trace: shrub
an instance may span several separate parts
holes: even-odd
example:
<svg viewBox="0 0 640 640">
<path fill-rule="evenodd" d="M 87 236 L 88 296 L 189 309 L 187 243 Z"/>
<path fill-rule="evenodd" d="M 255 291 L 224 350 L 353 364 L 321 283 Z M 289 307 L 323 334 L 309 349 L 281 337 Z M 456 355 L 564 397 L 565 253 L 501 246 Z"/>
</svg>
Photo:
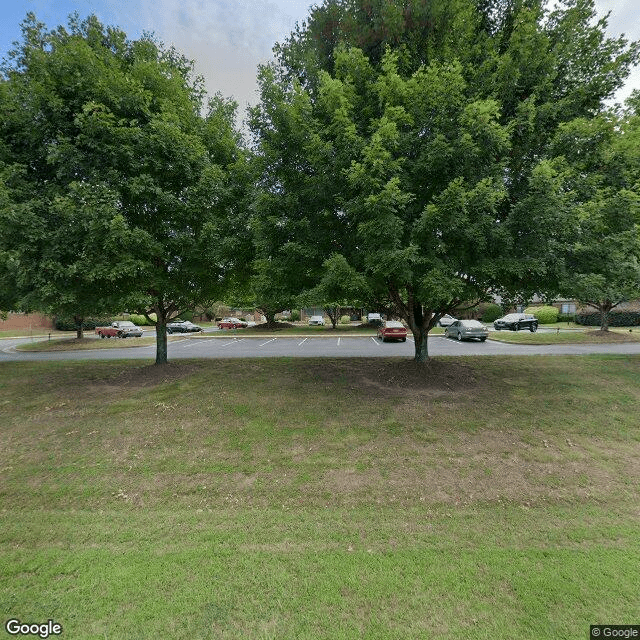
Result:
<svg viewBox="0 0 640 640">
<path fill-rule="evenodd" d="M 350 324 L 350 316 L 348 315 L 344 315 L 340 317 L 339 323 L 344 325 L 345 324 Z"/>
<path fill-rule="evenodd" d="M 481 321 L 485 323 L 490 323 L 499 318 L 503 315 L 501 306 L 496 304 L 489 304 L 482 310 Z"/>
<path fill-rule="evenodd" d="M 155 322 L 151 322 L 143 315 L 139 314 L 130 314 L 129 320 L 138 326 L 154 326 Z M 150 314 L 150 317 L 155 321 L 156 319 L 156 314 Z"/>
<path fill-rule="evenodd" d="M 552 324 L 557 322 L 559 311 L 556 307 L 548 306 L 540 306 L 536 307 L 529 307 L 524 310 L 525 313 L 532 314 L 537 318 L 540 324 Z"/>
<path fill-rule="evenodd" d="M 576 314 L 574 313 L 559 313 L 558 316 L 557 321 L 560 322 L 575 322 L 576 320 Z"/>
<path fill-rule="evenodd" d="M 633 307 L 619 308 L 612 309 L 609 314 L 609 326 L 615 327 L 626 326 L 640 326 L 640 309 L 637 305 Z M 582 325 L 599 327 L 601 324 L 601 316 L 598 310 L 591 308 L 585 308 L 578 311 L 575 316 L 575 322 Z"/>
<path fill-rule="evenodd" d="M 292 322 L 296 322 L 300 320 L 300 311 L 298 310 L 292 310 L 290 315 L 290 319 Z"/>
</svg>

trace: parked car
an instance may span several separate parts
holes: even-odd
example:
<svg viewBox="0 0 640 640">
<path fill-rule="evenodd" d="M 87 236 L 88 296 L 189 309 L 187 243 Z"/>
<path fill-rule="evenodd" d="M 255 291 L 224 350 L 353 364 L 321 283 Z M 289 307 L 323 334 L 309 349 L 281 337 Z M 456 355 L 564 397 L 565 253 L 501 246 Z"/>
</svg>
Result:
<svg viewBox="0 0 640 640">
<path fill-rule="evenodd" d="M 400 340 L 405 342 L 407 337 L 407 330 L 401 322 L 387 320 L 377 329 L 377 337 L 384 342 L 388 340 Z"/>
<path fill-rule="evenodd" d="M 488 329 L 480 322 L 476 320 L 456 320 L 445 329 L 445 337 L 455 338 L 459 341 L 470 339 L 478 339 L 482 342 L 486 341 L 488 334 Z"/>
<path fill-rule="evenodd" d="M 309 326 L 323 326 L 325 325 L 325 321 L 322 315 L 315 315 L 311 316 L 308 322 Z"/>
<path fill-rule="evenodd" d="M 447 327 L 451 325 L 452 323 L 456 321 L 456 318 L 455 318 L 448 314 L 445 314 L 439 319 L 438 324 L 441 327 Z"/>
<path fill-rule="evenodd" d="M 186 321 L 177 320 L 167 324 L 167 334 L 176 333 L 180 333 L 199 332 L 203 331 L 202 327 L 193 323 Z"/>
<path fill-rule="evenodd" d="M 102 338 L 119 337 L 117 338 L 140 337 L 143 335 L 143 330 L 132 322 L 128 321 L 115 321 L 108 327 L 96 327 L 94 332 Z"/>
<path fill-rule="evenodd" d="M 382 314 L 376 313 L 369 313 L 367 316 L 367 322 L 369 325 L 376 326 L 382 326 L 383 322 L 381 315 Z"/>
<path fill-rule="evenodd" d="M 246 328 L 248 325 L 248 323 L 244 321 L 234 317 L 228 317 L 218 322 L 218 328 L 223 329 L 227 329 Z"/>
<path fill-rule="evenodd" d="M 537 331 L 538 325 L 538 321 L 533 314 L 517 313 L 511 313 L 494 321 L 494 328 L 497 330 L 507 329 L 515 331 L 518 331 L 522 329 L 528 329 L 532 332 Z"/>
</svg>

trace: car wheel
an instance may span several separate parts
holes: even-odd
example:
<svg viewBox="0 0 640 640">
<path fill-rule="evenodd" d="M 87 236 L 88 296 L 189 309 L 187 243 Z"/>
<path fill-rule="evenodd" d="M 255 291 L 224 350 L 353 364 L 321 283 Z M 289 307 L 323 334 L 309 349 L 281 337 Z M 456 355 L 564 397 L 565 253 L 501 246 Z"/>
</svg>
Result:
<svg viewBox="0 0 640 640">
<path fill-rule="evenodd" d="M 487 338 L 485 337 L 484 337 L 480 338 L 481 343 L 482 342 L 485 342 Z"/>
<path fill-rule="evenodd" d="M 457 335 L 457 339 L 458 341 L 462 341 L 462 336 L 461 332 L 458 332 Z"/>
<path fill-rule="evenodd" d="M 103 339 L 105 338 L 105 335 L 103 333 L 99 333 L 100 338 Z"/>
<path fill-rule="evenodd" d="M 530 332 L 536 332 L 537 330 L 537 326 L 536 324 L 532 324 L 530 327 Z"/>
<path fill-rule="evenodd" d="M 520 326 L 519 324 L 516 324 L 514 328 L 515 331 L 519 331 L 521 327 Z"/>
<path fill-rule="evenodd" d="M 402 337 L 402 342 L 406 342 L 406 337 L 404 337 L 403 339 Z"/>
</svg>

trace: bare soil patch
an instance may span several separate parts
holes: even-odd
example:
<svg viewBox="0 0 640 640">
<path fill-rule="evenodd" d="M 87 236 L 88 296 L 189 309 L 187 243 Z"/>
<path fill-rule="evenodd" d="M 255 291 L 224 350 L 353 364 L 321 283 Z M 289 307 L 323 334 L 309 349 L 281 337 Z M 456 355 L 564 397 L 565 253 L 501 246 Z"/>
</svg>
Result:
<svg viewBox="0 0 640 640">
<path fill-rule="evenodd" d="M 277 331 L 281 330 L 286 329 L 296 328 L 296 325 L 290 323 L 284 322 L 275 322 L 271 324 L 264 323 L 250 327 L 251 331 Z"/>
<path fill-rule="evenodd" d="M 401 359 L 378 360 L 355 358 L 351 359 L 310 362 L 305 363 L 305 372 L 321 382 L 327 383 L 340 379 L 352 380 L 352 386 L 373 397 L 406 395 L 416 393 L 445 393 L 453 390 L 470 392 L 485 388 L 487 382 L 480 371 L 469 365 L 449 360 L 432 359 L 424 363 L 417 363 L 413 360 Z"/>
<path fill-rule="evenodd" d="M 89 382 L 94 386 L 106 385 L 112 387 L 120 387 L 124 389 L 153 387 L 161 384 L 168 383 L 187 377 L 201 369 L 202 364 L 175 362 L 169 362 L 162 365 L 147 365 L 139 367 L 125 367 L 115 371 L 106 376 L 102 373 Z"/>
</svg>

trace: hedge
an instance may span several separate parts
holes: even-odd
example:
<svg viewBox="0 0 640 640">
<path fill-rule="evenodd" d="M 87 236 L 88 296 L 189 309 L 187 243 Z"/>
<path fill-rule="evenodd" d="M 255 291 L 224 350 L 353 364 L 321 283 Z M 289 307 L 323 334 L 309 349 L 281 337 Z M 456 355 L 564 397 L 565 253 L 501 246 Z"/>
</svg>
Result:
<svg viewBox="0 0 640 640">
<path fill-rule="evenodd" d="M 614 309 L 609 312 L 609 317 L 608 324 L 613 327 L 630 326 L 640 326 L 640 308 L 635 307 L 633 308 Z M 575 322 L 582 325 L 601 327 L 601 315 L 599 311 L 591 308 L 579 310 L 575 316 Z"/>
<path fill-rule="evenodd" d="M 339 324 L 350 324 L 351 320 L 349 315 L 344 315 L 340 317 Z"/>
<path fill-rule="evenodd" d="M 548 306 L 536 306 L 532 307 L 529 307 L 524 310 L 525 313 L 532 314 L 537 318 L 540 324 L 555 324 L 558 320 L 559 311 L 556 307 Z"/>
</svg>

